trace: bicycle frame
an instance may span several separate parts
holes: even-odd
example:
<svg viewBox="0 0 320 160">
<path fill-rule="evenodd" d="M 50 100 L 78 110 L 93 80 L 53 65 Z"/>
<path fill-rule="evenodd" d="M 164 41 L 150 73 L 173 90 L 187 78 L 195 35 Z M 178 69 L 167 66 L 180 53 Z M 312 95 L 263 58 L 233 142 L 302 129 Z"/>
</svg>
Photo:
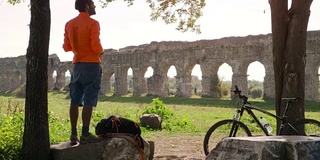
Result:
<svg viewBox="0 0 320 160">
<path fill-rule="evenodd" d="M 283 118 L 267 111 L 256 107 L 257 106 L 253 106 L 246 104 L 240 109 L 240 116 L 242 117 L 244 110 L 248 111 L 247 112 L 254 120 L 263 131 L 266 134 L 264 135 L 270 136 L 270 135 L 266 129 L 265 129 L 261 123 L 258 118 L 252 110 L 254 110 L 258 111 L 275 118 L 278 120 L 280 120 L 283 125 L 286 121 L 285 122 L 285 118 Z M 281 131 L 281 128 L 280 129 Z"/>
<path fill-rule="evenodd" d="M 298 100 L 299 98 L 300 97 L 290 98 L 281 98 L 281 100 L 286 100 L 285 110 L 283 116 L 281 117 L 265 110 L 263 109 L 261 109 L 255 106 L 252 106 L 250 102 L 248 102 L 248 97 L 244 96 L 246 95 L 241 95 L 241 90 L 238 89 L 237 84 L 235 87 L 235 90 L 233 91 L 234 95 L 238 97 L 237 99 L 241 100 L 241 108 L 237 110 L 237 113 L 234 119 L 234 122 L 232 126 L 231 130 L 229 134 L 229 137 L 232 137 L 236 135 L 238 129 L 238 125 L 234 125 L 237 123 L 235 122 L 240 122 L 240 120 L 245 110 L 247 111 L 250 116 L 254 118 L 255 121 L 265 134 L 265 135 L 270 136 L 270 135 L 267 130 L 266 130 L 258 119 L 254 112 L 251 110 L 255 110 L 263 113 L 272 117 L 276 118 L 276 120 L 280 120 L 280 127 L 278 133 L 275 135 L 281 135 L 283 127 L 284 127 L 286 123 L 288 125 L 296 132 L 298 132 L 299 131 L 290 124 L 290 123 L 286 121 L 286 117 L 290 103 Z M 239 101 L 236 103 L 239 104 Z"/>
<path fill-rule="evenodd" d="M 283 128 L 285 124 L 289 125 L 290 127 L 296 131 L 297 131 L 290 123 L 286 121 L 286 115 L 288 111 L 289 105 L 291 102 L 296 100 L 296 98 L 282 98 L 282 100 L 287 100 L 285 107 L 285 109 L 284 116 L 281 117 L 274 114 L 270 112 L 247 103 L 243 103 L 241 108 L 237 110 L 237 115 L 235 119 L 234 118 L 235 122 L 240 120 L 244 113 L 244 111 L 248 111 L 247 112 L 254 120 L 263 131 L 265 135 L 270 136 L 270 135 L 266 129 L 263 126 L 256 115 L 255 114 L 253 110 L 258 111 L 272 117 L 278 119 L 276 120 L 280 120 L 281 124 L 278 132 L 277 135 L 280 135 Z M 233 125 L 230 133 L 229 136 L 235 136 L 235 133 L 236 135 L 238 129 L 237 125 L 234 125 L 235 123 Z"/>
</svg>

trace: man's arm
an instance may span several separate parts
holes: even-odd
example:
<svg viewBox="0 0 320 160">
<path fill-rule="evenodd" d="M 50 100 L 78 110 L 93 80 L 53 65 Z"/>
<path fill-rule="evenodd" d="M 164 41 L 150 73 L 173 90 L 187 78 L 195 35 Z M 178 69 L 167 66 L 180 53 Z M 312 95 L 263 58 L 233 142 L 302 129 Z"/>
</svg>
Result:
<svg viewBox="0 0 320 160">
<path fill-rule="evenodd" d="M 63 48 L 65 52 L 72 51 L 72 47 L 70 43 L 70 40 L 68 36 L 67 28 L 67 24 L 66 23 L 65 28 L 64 39 Z"/>
<path fill-rule="evenodd" d="M 100 27 L 99 22 L 95 22 L 92 26 L 91 34 L 90 36 L 91 42 L 91 46 L 93 50 L 96 54 L 102 55 L 104 51 L 101 45 L 99 35 L 100 37 Z"/>
</svg>

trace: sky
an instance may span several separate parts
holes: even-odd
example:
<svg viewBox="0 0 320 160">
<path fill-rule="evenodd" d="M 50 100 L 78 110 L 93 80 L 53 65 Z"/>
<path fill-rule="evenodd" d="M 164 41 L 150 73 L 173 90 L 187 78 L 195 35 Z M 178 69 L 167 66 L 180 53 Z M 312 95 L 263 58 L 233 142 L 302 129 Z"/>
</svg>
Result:
<svg viewBox="0 0 320 160">
<path fill-rule="evenodd" d="M 215 39 L 232 36 L 242 36 L 264 34 L 271 33 L 271 22 L 270 7 L 267 0 L 207 0 L 207 4 L 203 11 L 203 15 L 198 22 L 201 26 L 201 34 L 190 32 L 183 33 L 176 30 L 177 24 L 166 25 L 162 20 L 152 22 L 149 16 L 151 12 L 145 1 L 137 0 L 133 6 L 127 8 L 127 4 L 121 0 L 109 4 L 107 8 L 101 8 L 98 0 L 94 0 L 97 14 L 91 17 L 99 21 L 101 30 L 100 37 L 103 48 L 107 49 L 111 48 L 116 49 L 123 48 L 127 46 L 135 45 L 148 44 L 153 41 L 193 41 L 207 39 Z M 21 4 L 11 5 L 6 2 L 8 0 L 0 0 L 0 17 L 1 21 L 0 30 L 0 57 L 15 57 L 26 54 L 29 38 L 29 34 L 30 12 L 28 7 L 29 3 L 28 0 Z M 57 54 L 61 61 L 71 61 L 73 54 L 70 52 L 64 52 L 62 48 L 64 28 L 66 22 L 78 15 L 78 11 L 74 9 L 74 0 L 50 0 L 51 16 L 51 30 L 49 50 L 49 54 Z M 309 21 L 308 30 L 320 30 L 320 22 L 319 18 L 320 12 L 320 0 L 315 0 L 311 7 L 311 13 Z M 264 67 L 259 63 L 252 63 L 248 69 L 248 79 L 263 80 Z M 218 71 L 219 76 L 227 80 L 231 78 L 232 72 L 228 65 L 222 65 Z M 200 66 L 196 65 L 192 74 L 201 76 Z M 176 74 L 170 68 L 169 70 L 169 76 Z"/>
</svg>

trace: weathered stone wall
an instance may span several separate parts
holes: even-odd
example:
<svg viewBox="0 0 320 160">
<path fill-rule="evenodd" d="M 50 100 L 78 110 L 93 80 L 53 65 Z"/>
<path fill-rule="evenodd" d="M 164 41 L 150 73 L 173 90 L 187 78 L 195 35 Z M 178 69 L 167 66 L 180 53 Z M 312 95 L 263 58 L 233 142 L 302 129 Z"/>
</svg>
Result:
<svg viewBox="0 0 320 160">
<path fill-rule="evenodd" d="M 189 97 L 192 95 L 193 87 L 191 81 L 192 77 L 191 74 L 193 67 L 197 64 L 201 65 L 202 77 L 202 96 L 216 97 L 220 97 L 218 78 L 218 69 L 224 62 L 231 66 L 233 72 L 232 79 L 232 85 L 238 85 L 245 95 L 247 92 L 247 70 L 249 65 L 253 62 L 257 61 L 263 64 L 265 68 L 264 87 L 264 94 L 269 97 L 274 98 L 274 80 L 272 50 L 272 36 L 269 34 L 243 37 L 229 37 L 220 39 L 208 40 L 202 40 L 191 42 L 175 41 L 165 42 L 153 42 L 138 46 L 131 46 L 123 48 L 119 50 L 109 49 L 105 50 L 102 66 L 103 70 L 102 83 L 102 93 L 109 93 L 111 87 L 110 80 L 113 74 L 115 79 L 114 88 L 114 94 L 119 95 L 126 95 L 128 91 L 127 77 L 128 69 L 131 68 L 133 72 L 133 96 L 139 96 L 145 93 L 151 95 L 168 96 L 167 74 L 169 67 L 173 65 L 177 69 L 176 82 L 176 96 Z M 319 100 L 318 88 L 319 84 L 318 69 L 320 65 L 320 31 L 308 31 L 307 50 L 306 79 L 306 99 L 313 100 Z M 0 63 L 1 67 L 0 72 L 1 77 L 0 92 L 4 92 L 11 91 L 20 86 L 25 80 L 25 69 L 26 61 L 24 56 L 12 58 L 4 58 L 0 59 Z M 49 89 L 57 88 L 61 89 L 66 86 L 65 77 L 66 70 L 72 72 L 72 66 L 71 62 L 60 62 L 58 56 L 54 54 L 49 57 L 48 77 Z M 143 78 L 149 66 L 153 68 L 153 76 L 147 79 Z M 55 70 L 57 73 L 56 80 L 51 76 Z"/>
<path fill-rule="evenodd" d="M 320 138 L 316 137 L 302 136 L 254 136 L 252 137 L 228 137 L 220 141 L 218 144 L 210 153 L 206 158 L 206 160 L 256 160 L 320 160 Z"/>
</svg>

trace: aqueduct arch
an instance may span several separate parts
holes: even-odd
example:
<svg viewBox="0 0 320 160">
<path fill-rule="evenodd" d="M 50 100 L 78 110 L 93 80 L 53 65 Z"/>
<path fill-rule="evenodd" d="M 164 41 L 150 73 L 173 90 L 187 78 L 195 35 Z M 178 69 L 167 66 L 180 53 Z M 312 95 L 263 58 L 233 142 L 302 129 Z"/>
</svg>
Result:
<svg viewBox="0 0 320 160">
<path fill-rule="evenodd" d="M 133 96 L 139 96 L 144 93 L 160 96 L 168 96 L 167 81 L 167 72 L 170 66 L 174 65 L 177 71 L 176 80 L 177 89 L 176 96 L 190 97 L 192 93 L 191 73 L 194 66 L 199 63 L 202 73 L 202 96 L 219 97 L 220 93 L 218 83 L 218 70 L 221 65 L 225 63 L 231 66 L 233 72 L 232 79 L 232 85 L 238 85 L 245 95 L 247 92 L 247 70 L 249 65 L 253 62 L 257 61 L 264 65 L 265 71 L 264 84 L 264 95 L 270 97 L 274 97 L 274 80 L 272 52 L 272 37 L 270 33 L 266 35 L 260 35 L 241 37 L 232 37 L 210 40 L 202 40 L 190 42 L 175 41 L 165 42 L 153 42 L 143 45 L 126 47 L 119 50 L 110 49 L 106 49 L 103 58 L 103 62 L 101 65 L 103 69 L 102 86 L 101 93 L 106 93 L 110 92 L 110 79 L 114 75 L 115 80 L 114 87 L 116 95 L 124 95 L 128 93 L 127 80 L 127 72 L 130 67 L 133 73 Z M 308 31 L 306 55 L 307 53 L 305 93 L 306 99 L 313 100 L 319 100 L 319 95 L 318 91 L 319 81 L 318 71 L 320 64 L 320 31 Z M 21 82 L 25 82 L 25 72 L 26 60 L 25 56 L 10 58 L 0 58 L 1 66 L 0 73 L 1 77 L 0 92 L 4 92 L 11 91 L 20 86 Z M 54 81 L 51 75 L 56 71 L 57 75 L 56 86 L 60 88 L 66 86 L 64 78 L 64 74 L 68 71 L 72 72 L 72 66 L 71 62 L 61 62 L 58 56 L 54 54 L 49 56 L 48 75 L 48 81 L 49 89 L 53 89 L 54 85 Z M 145 80 L 144 76 L 148 67 L 152 67 L 153 71 L 153 75 Z"/>
</svg>

